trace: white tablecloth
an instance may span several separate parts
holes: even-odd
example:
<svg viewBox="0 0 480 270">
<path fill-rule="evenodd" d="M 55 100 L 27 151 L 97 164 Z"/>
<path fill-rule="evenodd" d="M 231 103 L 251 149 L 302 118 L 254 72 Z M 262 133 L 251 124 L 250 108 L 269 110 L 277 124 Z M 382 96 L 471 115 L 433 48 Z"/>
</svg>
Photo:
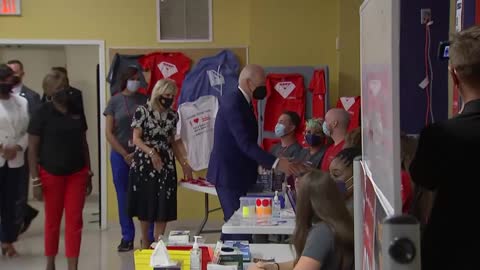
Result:
<svg viewBox="0 0 480 270">
<path fill-rule="evenodd" d="M 217 193 L 215 187 L 209 186 L 202 186 L 186 182 L 180 182 L 179 186 L 195 191 L 204 193 L 212 195 L 217 196 Z"/>
</svg>

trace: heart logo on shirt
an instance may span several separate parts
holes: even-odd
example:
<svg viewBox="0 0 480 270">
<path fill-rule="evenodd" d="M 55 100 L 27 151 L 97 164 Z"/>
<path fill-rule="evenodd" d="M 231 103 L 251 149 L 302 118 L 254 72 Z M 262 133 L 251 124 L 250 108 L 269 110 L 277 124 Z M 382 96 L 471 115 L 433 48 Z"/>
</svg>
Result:
<svg viewBox="0 0 480 270">
<path fill-rule="evenodd" d="M 368 86 L 371 93 L 376 97 L 379 93 L 380 92 L 382 87 L 382 83 L 381 80 L 371 80 L 368 82 Z"/>
<path fill-rule="evenodd" d="M 283 98 L 287 98 L 293 91 L 296 87 L 294 83 L 289 81 L 285 81 L 283 82 L 279 82 L 275 85 L 275 89 Z"/>
<path fill-rule="evenodd" d="M 177 67 L 173 64 L 166 62 L 162 62 L 157 65 L 157 66 L 164 78 L 168 78 L 177 73 L 178 73 L 178 71 Z"/>
<path fill-rule="evenodd" d="M 355 103 L 355 97 L 341 97 L 340 99 L 342 104 L 344 108 L 344 109 L 348 111 Z"/>
<path fill-rule="evenodd" d="M 199 118 L 195 118 L 193 121 L 196 123 L 198 123 L 199 122 Z"/>
</svg>

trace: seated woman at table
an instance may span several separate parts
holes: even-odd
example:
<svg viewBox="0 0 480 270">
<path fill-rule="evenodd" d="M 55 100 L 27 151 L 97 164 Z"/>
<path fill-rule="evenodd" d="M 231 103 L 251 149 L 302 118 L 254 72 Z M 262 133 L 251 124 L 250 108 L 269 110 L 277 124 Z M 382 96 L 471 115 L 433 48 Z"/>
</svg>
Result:
<svg viewBox="0 0 480 270">
<path fill-rule="evenodd" d="M 339 152 L 330 165 L 329 169 L 331 177 L 335 182 L 341 193 L 343 193 L 348 209 L 351 210 L 353 209 L 353 162 L 356 157 L 362 155 L 361 149 L 354 147 L 349 147 L 351 148 L 346 148 Z"/>
<path fill-rule="evenodd" d="M 345 206 L 342 195 L 338 190 L 334 181 L 329 174 L 315 170 L 303 176 L 299 181 L 295 232 L 293 236 L 293 243 L 297 256 L 296 260 L 288 262 L 268 264 L 262 263 L 258 263 L 249 267 L 250 270 L 264 269 L 269 270 L 314 270 L 335 269 L 348 270 L 353 269 L 354 261 L 354 232 L 353 219 L 349 212 Z"/>
<path fill-rule="evenodd" d="M 305 137 L 305 141 L 309 147 L 303 149 L 299 154 L 297 159 L 307 164 L 313 168 L 319 168 L 320 165 L 326 150 L 331 142 L 327 141 L 327 138 L 323 131 L 322 127 L 324 120 L 318 119 L 310 119 L 306 122 Z"/>
</svg>

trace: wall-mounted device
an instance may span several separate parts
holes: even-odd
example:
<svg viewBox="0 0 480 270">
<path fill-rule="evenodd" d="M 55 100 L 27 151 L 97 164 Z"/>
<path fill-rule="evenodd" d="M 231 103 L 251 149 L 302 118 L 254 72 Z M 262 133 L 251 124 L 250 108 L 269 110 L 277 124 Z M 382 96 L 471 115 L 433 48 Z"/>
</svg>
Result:
<svg viewBox="0 0 480 270">
<path fill-rule="evenodd" d="M 422 9 L 421 10 L 421 24 L 426 24 L 432 20 L 432 13 L 430 8 L 424 8 Z"/>
<path fill-rule="evenodd" d="M 441 60 L 449 60 L 449 52 L 450 42 L 448 41 L 442 41 L 439 46 L 438 53 L 438 59 Z"/>
<path fill-rule="evenodd" d="M 415 218 L 408 216 L 395 216 L 386 219 L 382 225 L 381 241 L 383 258 L 382 265 L 382 269 L 391 270 L 417 270 L 421 269 L 420 262 L 421 262 L 420 245 L 420 226 L 418 222 Z"/>
</svg>

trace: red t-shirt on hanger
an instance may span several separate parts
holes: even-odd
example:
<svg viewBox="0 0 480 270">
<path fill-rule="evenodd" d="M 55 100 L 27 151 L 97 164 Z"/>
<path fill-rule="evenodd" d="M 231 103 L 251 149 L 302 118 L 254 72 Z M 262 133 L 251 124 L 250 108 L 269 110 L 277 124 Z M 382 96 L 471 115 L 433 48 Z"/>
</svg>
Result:
<svg viewBox="0 0 480 270">
<path fill-rule="evenodd" d="M 324 119 L 325 115 L 325 103 L 326 87 L 325 70 L 314 70 L 313 76 L 309 85 L 309 89 L 312 94 L 312 118 L 317 118 Z"/>
<path fill-rule="evenodd" d="M 360 96 L 355 96 L 357 97 L 342 97 L 338 100 L 336 108 L 340 108 L 345 109 L 350 115 L 350 123 L 348 129 L 348 131 L 350 131 L 359 127 L 360 127 L 360 118 L 361 100 Z"/>
<path fill-rule="evenodd" d="M 191 65 L 191 59 L 179 52 L 154 52 L 146 55 L 140 58 L 139 62 L 145 71 L 150 71 L 151 75 L 149 84 L 147 88 L 147 93 L 143 94 L 151 95 L 153 89 L 158 80 L 168 78 L 175 81 L 178 89 L 173 108 L 177 108 L 177 102 L 185 76 L 189 70 Z"/>
</svg>

